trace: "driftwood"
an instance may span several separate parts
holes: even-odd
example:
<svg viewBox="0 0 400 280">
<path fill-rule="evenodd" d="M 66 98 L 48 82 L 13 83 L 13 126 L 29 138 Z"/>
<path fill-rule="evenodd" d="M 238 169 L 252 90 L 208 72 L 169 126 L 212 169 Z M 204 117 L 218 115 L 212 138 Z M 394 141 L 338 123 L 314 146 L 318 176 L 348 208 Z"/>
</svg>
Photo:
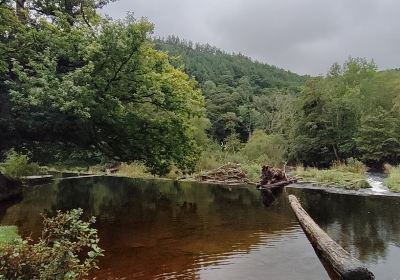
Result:
<svg viewBox="0 0 400 280">
<path fill-rule="evenodd" d="M 267 189 L 276 188 L 280 188 L 286 186 L 290 184 L 295 183 L 299 180 L 295 179 L 291 179 L 289 180 L 280 182 L 272 184 L 262 185 L 258 185 L 258 187 L 260 190 Z"/>
<path fill-rule="evenodd" d="M 333 271 L 328 271 L 333 279 L 354 280 L 368 280 L 375 279 L 374 275 L 358 260 L 353 257 L 338 244 L 329 237 L 314 221 L 302 207 L 297 198 L 293 195 L 289 195 L 289 202 L 298 220 L 304 231 L 317 253 L 322 259 L 324 265 L 328 264 Z"/>
<path fill-rule="evenodd" d="M 274 168 L 267 165 L 266 165 L 262 167 L 261 174 L 261 180 L 257 186 L 260 189 L 264 189 L 278 187 L 283 187 L 292 183 L 298 182 L 296 181 L 299 180 L 295 177 L 288 177 L 285 171 L 278 168 Z"/>
<path fill-rule="evenodd" d="M 228 185 L 246 184 L 251 182 L 247 177 L 246 173 L 242 170 L 240 164 L 226 164 L 200 177 L 201 181 L 204 181 L 209 183 L 230 184 Z"/>
</svg>

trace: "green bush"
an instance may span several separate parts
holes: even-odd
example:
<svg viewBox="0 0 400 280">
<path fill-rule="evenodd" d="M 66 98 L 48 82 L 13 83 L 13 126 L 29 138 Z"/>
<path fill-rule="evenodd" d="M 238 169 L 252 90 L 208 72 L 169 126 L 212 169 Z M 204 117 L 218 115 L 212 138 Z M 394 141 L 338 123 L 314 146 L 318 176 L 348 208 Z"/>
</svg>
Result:
<svg viewBox="0 0 400 280">
<path fill-rule="evenodd" d="M 101 256 L 103 251 L 98 245 L 99 240 L 96 229 L 90 227 L 95 221 L 94 217 L 87 222 L 82 221 L 81 218 L 83 211 L 79 209 L 64 213 L 58 212 L 57 216 L 53 218 L 45 218 L 43 224 L 44 228 L 41 237 L 37 243 L 28 242 L 28 240 L 20 240 L 12 244 L 4 245 L 0 251 L 0 279 L 19 279 L 23 280 L 38 279 L 42 280 L 65 279 L 81 279 L 87 277 L 89 271 L 94 268 L 97 268 L 97 258 Z"/>
<path fill-rule="evenodd" d="M 7 152 L 5 161 L 0 165 L 0 169 L 1 173 L 10 178 L 18 178 L 24 176 L 35 175 L 40 174 L 40 166 L 35 163 L 29 163 L 29 158 L 26 154 L 21 154 L 12 149 L 8 152 Z"/>
<path fill-rule="evenodd" d="M 385 171 L 388 173 L 388 177 L 385 181 L 386 185 L 390 188 L 389 189 L 395 192 L 400 192 L 400 166 L 395 167 L 386 165 L 385 167 Z"/>
<path fill-rule="evenodd" d="M 277 166 L 283 164 L 285 160 L 284 157 L 285 152 L 284 145 L 284 139 L 279 135 L 268 135 L 264 132 L 260 130 L 256 130 L 245 145 L 243 149 L 241 150 L 241 154 L 249 161 L 261 164 L 267 164 Z"/>
</svg>

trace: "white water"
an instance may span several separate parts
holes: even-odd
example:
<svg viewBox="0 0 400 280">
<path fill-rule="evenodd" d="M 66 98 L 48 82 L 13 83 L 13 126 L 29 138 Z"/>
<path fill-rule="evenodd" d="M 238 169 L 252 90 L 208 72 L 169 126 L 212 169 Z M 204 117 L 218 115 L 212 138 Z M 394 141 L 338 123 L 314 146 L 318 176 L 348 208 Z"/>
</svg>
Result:
<svg viewBox="0 0 400 280">
<path fill-rule="evenodd" d="M 383 194 L 389 192 L 388 188 L 384 185 L 384 179 L 385 179 L 383 174 L 371 173 L 369 173 L 367 177 L 367 180 L 371 187 L 370 191 L 376 194 Z"/>
</svg>

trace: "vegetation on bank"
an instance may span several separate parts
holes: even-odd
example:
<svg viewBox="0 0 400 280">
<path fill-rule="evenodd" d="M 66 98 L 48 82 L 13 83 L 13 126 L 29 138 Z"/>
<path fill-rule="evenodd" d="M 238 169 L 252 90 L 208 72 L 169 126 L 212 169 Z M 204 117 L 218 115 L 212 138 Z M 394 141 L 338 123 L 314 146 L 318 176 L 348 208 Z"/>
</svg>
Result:
<svg viewBox="0 0 400 280">
<path fill-rule="evenodd" d="M 98 258 L 102 256 L 103 251 L 98 245 L 99 239 L 97 234 L 97 230 L 92 228 L 92 224 L 96 221 L 92 217 L 87 223 L 81 220 L 83 211 L 80 209 L 63 213 L 59 212 L 54 218 L 44 218 L 42 235 L 36 243 L 31 240 L 24 240 L 18 237 L 15 227 L 10 227 L 0 228 L 0 239 L 5 234 L 2 240 L 6 242 L 0 243 L 0 279 L 39 279 L 43 280 L 64 279 L 81 279 L 87 276 L 90 270 L 97 268 Z"/>
<path fill-rule="evenodd" d="M 215 143 L 210 143 L 202 154 L 196 168 L 197 173 L 200 174 L 217 168 L 228 163 L 235 163 L 240 165 L 251 181 L 258 182 L 260 178 L 262 165 L 267 164 L 277 166 L 283 166 L 285 162 L 284 155 L 284 147 L 282 141 L 281 136 L 277 135 L 268 135 L 261 130 L 256 130 L 252 135 L 247 143 L 242 144 L 237 137 L 231 137 L 227 142 L 222 145 L 219 145 Z"/>
<path fill-rule="evenodd" d="M 385 170 L 388 175 L 387 179 L 385 181 L 386 184 L 390 190 L 396 192 L 400 192 L 400 166 L 395 166 L 385 165 Z"/>
<path fill-rule="evenodd" d="M 0 226 L 0 248 L 8 244 L 13 244 L 16 240 L 20 240 L 20 237 L 18 233 L 18 228 L 15 226 Z"/>
<path fill-rule="evenodd" d="M 366 172 L 367 170 L 364 164 L 359 161 L 353 159 L 349 159 L 346 163 L 335 163 L 331 168 L 327 169 L 319 169 L 311 167 L 305 168 L 302 166 L 298 166 L 295 171 L 295 174 L 303 179 L 303 180 L 316 182 L 324 185 L 341 188 L 350 189 L 355 189 L 370 188 L 370 186 L 366 180 Z"/>
<path fill-rule="evenodd" d="M 41 173 L 41 169 L 39 165 L 35 163 L 30 162 L 30 160 L 28 156 L 24 154 L 18 153 L 12 149 L 7 152 L 4 162 L 0 163 L 0 172 L 7 177 L 13 179 L 17 179 L 23 176 L 35 175 L 39 175 Z"/>
</svg>

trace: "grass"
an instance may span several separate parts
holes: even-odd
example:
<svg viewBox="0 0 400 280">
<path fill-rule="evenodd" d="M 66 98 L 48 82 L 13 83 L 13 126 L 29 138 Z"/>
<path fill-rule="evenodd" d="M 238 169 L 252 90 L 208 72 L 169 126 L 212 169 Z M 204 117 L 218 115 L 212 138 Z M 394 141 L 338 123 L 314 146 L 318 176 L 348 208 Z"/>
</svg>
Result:
<svg viewBox="0 0 400 280">
<path fill-rule="evenodd" d="M 366 180 L 366 168 L 361 162 L 354 160 L 350 160 L 345 163 L 336 163 L 329 169 L 305 168 L 301 166 L 297 166 L 295 173 L 301 177 L 305 180 L 309 180 L 329 186 L 330 186 L 348 189 L 354 189 L 356 190 L 364 188 L 370 188 L 370 186 Z"/>
<path fill-rule="evenodd" d="M 385 165 L 385 169 L 388 174 L 388 176 L 385 182 L 389 189 L 394 192 L 400 192 L 400 166 L 395 167 L 387 165 Z"/>
<path fill-rule="evenodd" d="M 9 244 L 14 242 L 15 240 L 20 239 L 20 237 L 18 233 L 18 230 L 16 226 L 0 226 L 0 247 L 3 245 Z"/>
<path fill-rule="evenodd" d="M 116 175 L 125 177 L 134 178 L 155 178 L 155 176 L 150 173 L 144 164 L 140 163 L 133 163 L 129 164 L 123 163 L 119 168 L 118 173 L 117 171 Z"/>
</svg>

